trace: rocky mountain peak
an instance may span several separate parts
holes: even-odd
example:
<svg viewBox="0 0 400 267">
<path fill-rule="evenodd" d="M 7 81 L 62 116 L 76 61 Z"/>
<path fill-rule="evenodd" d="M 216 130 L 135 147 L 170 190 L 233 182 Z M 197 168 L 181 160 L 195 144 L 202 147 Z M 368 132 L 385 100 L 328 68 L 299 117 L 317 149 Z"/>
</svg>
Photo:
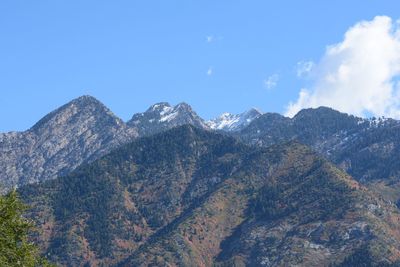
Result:
<svg viewBox="0 0 400 267">
<path fill-rule="evenodd" d="M 36 123 L 30 130 L 36 133 L 48 130 L 50 128 L 63 128 L 66 126 L 70 127 L 71 124 L 78 125 L 83 125 L 87 123 L 91 123 L 97 121 L 94 119 L 117 126 L 121 126 L 124 124 L 122 120 L 115 116 L 105 105 L 95 98 L 88 95 L 84 95 L 73 100 L 51 112 Z"/>
<path fill-rule="evenodd" d="M 150 106 L 146 111 L 147 112 L 160 112 L 167 108 L 171 108 L 171 105 L 167 102 L 158 102 L 160 103 L 156 103 Z"/>
<path fill-rule="evenodd" d="M 92 96 L 82 96 L 71 101 L 48 114 L 27 131 L 16 134 L 3 136 L 4 142 L 0 142 L 0 174 L 3 178 L 3 184 L 4 188 L 51 179 L 75 169 L 78 165 L 102 155 L 113 148 L 129 141 L 138 135 L 135 129 L 128 128 L 123 121 L 114 115 L 108 108 Z"/>
<path fill-rule="evenodd" d="M 82 105 L 94 104 L 95 105 L 102 105 L 104 106 L 99 100 L 94 97 L 90 95 L 83 95 L 79 97 L 72 100 L 71 102 L 74 103 Z"/>
<path fill-rule="evenodd" d="M 182 102 L 178 104 L 174 107 L 177 110 L 185 111 L 190 112 L 194 112 L 191 106 L 188 104 L 184 102 Z"/>
<path fill-rule="evenodd" d="M 259 116 L 263 114 L 263 112 L 259 109 L 255 107 L 253 107 L 244 113 L 246 113 L 246 114 L 254 116 Z"/>
<path fill-rule="evenodd" d="M 239 131 L 247 126 L 255 119 L 261 116 L 262 112 L 256 108 L 252 108 L 247 111 L 240 114 L 223 113 L 218 117 L 214 119 L 210 120 L 206 122 L 208 126 L 212 129 L 216 130 L 231 131 Z"/>
<path fill-rule="evenodd" d="M 189 124 L 202 128 L 208 128 L 204 122 L 193 110 L 189 104 L 183 102 L 173 106 L 166 102 L 161 102 L 153 105 L 143 113 L 134 114 L 131 120 L 127 122 L 128 125 L 137 129 L 140 135 L 147 135 L 157 133 L 161 131 L 182 125 Z"/>
</svg>

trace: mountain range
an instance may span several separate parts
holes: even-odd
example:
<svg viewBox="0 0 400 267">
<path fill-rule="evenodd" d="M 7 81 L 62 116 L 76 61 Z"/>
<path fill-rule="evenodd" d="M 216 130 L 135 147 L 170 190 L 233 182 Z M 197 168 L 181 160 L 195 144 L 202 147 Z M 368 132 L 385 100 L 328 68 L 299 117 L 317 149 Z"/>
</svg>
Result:
<svg viewBox="0 0 400 267">
<path fill-rule="evenodd" d="M 0 174 L 4 192 L 17 185 L 23 198 L 32 208 L 27 215 L 37 223 L 39 231 L 32 237 L 53 262 L 65 266 L 400 266 L 400 201 L 399 158 L 400 139 L 397 120 L 382 118 L 362 119 L 324 107 L 303 110 L 291 119 L 275 113 L 263 113 L 255 109 L 236 115 L 225 113 L 215 119 L 206 121 L 197 115 L 187 103 L 172 106 L 167 103 L 157 103 L 144 112 L 133 115 L 126 124 L 92 96 L 84 96 L 70 102 L 47 115 L 26 132 L 0 133 Z"/>
<path fill-rule="evenodd" d="M 246 125 L 256 117 L 254 110 L 238 115 L 233 115 L 234 121 L 228 124 L 223 120 L 205 121 L 196 114 L 188 104 L 181 103 L 173 107 L 167 103 L 156 103 L 144 112 L 133 115 L 132 119 L 125 123 L 94 97 L 88 96 L 82 96 L 70 102 L 48 114 L 27 131 L 19 132 L 0 133 L 0 168 L 1 186 L 5 192 L 11 188 L 55 178 L 68 173 L 84 162 L 89 162 L 134 139 L 167 130 L 180 125 L 190 124 L 203 129 L 222 129 L 226 131 L 232 131 L 237 130 Z"/>
</svg>

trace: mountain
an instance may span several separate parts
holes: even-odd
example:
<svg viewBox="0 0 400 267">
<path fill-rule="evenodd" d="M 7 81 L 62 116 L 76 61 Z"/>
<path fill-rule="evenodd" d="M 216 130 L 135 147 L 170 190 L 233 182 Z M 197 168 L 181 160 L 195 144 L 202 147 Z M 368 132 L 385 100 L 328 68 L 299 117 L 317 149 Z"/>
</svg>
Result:
<svg viewBox="0 0 400 267">
<path fill-rule="evenodd" d="M 395 162 L 400 146 L 400 136 L 398 132 L 400 121 L 382 118 L 364 119 L 341 113 L 329 108 L 322 107 L 315 109 L 304 109 L 291 119 L 278 114 L 267 113 L 254 120 L 251 124 L 235 135 L 247 143 L 263 146 L 267 146 L 284 141 L 295 140 L 312 147 L 317 151 L 337 164 L 361 181 L 365 181 L 380 178 L 389 178 L 399 173 L 400 167 L 394 166 L 393 158 Z M 389 162 L 390 168 L 387 168 Z"/>
<path fill-rule="evenodd" d="M 136 138 L 154 134 L 185 124 L 190 124 L 203 129 L 220 130 L 252 145 L 267 146 L 291 140 L 296 140 L 311 147 L 365 184 L 374 182 L 374 190 L 392 202 L 400 202 L 400 168 L 398 164 L 400 151 L 399 121 L 385 118 L 363 119 L 352 116 L 324 107 L 302 110 L 293 119 L 274 113 L 262 113 L 254 108 L 237 116 L 226 113 L 214 120 L 206 122 L 197 115 L 188 104 L 184 103 L 172 106 L 164 102 L 153 105 L 146 112 L 136 114 L 126 124 L 95 98 L 88 96 L 83 96 L 70 102 L 47 115 L 30 129 L 24 132 L 0 133 L 0 174 L 2 191 L 29 183 L 35 183 L 67 174 L 84 162 L 92 161 L 112 150 Z"/>
<path fill-rule="evenodd" d="M 376 197 L 367 189 L 307 147 L 296 142 L 290 142 L 265 148 L 248 146 L 231 137 L 186 125 L 162 133 L 138 139 L 115 150 L 94 162 L 83 165 L 68 175 L 39 184 L 25 186 L 20 189 L 23 199 L 33 207 L 28 215 L 38 223 L 41 230 L 36 237 L 45 253 L 58 264 L 69 266 L 248 266 L 314 266 L 345 265 L 354 262 L 376 266 L 395 263 L 400 257 L 400 214 L 395 206 Z"/>
<path fill-rule="evenodd" d="M 82 96 L 68 103 L 47 115 L 27 131 L 4 133 L 0 134 L 0 167 L 1 187 L 5 190 L 13 187 L 50 179 L 68 173 L 84 162 L 94 159 L 108 152 L 112 149 L 138 136 L 137 131 L 126 126 L 124 122 L 115 116 L 112 112 L 96 99 L 90 96 Z"/>
<path fill-rule="evenodd" d="M 31 183 L 36 183 L 67 174 L 83 163 L 92 161 L 112 150 L 136 138 L 164 131 L 180 125 L 189 124 L 206 129 L 210 129 L 204 122 L 192 109 L 187 103 L 181 103 L 173 107 L 166 103 L 159 103 L 152 106 L 144 113 L 135 114 L 131 120 L 125 123 L 94 97 L 88 96 L 82 96 L 68 103 L 48 114 L 27 131 L 19 132 L 0 133 L 0 192 L 5 192 L 12 188 Z"/>
<path fill-rule="evenodd" d="M 188 126 L 183 126 L 160 134 L 142 138 L 118 149 L 91 164 L 82 166 L 69 175 L 40 184 L 23 187 L 21 191 L 25 201 L 34 207 L 32 218 L 36 218 L 42 227 L 41 244 L 57 263 L 79 265 L 87 261 L 91 264 L 98 262 L 108 265 L 128 255 L 152 236 L 205 198 L 211 189 L 228 176 L 231 170 L 235 168 L 238 162 L 237 154 L 248 148 L 232 138 L 228 138 Z"/>
<path fill-rule="evenodd" d="M 302 110 L 291 119 L 276 113 L 266 113 L 251 122 L 249 126 L 243 129 L 238 135 L 247 142 L 264 146 L 271 145 L 283 140 L 296 139 L 305 144 L 312 145 L 321 143 L 337 134 L 351 134 L 366 128 L 365 120 L 339 112 L 329 108 L 323 107 L 315 109 L 306 109 Z"/>
<path fill-rule="evenodd" d="M 192 110 L 191 106 L 185 103 L 181 103 L 173 106 L 166 102 L 162 102 L 153 105 L 146 111 L 142 113 L 138 113 L 134 115 L 127 123 L 128 126 L 133 127 L 137 129 L 140 136 L 144 136 L 153 134 L 170 129 L 174 127 L 189 124 L 193 125 L 197 127 L 207 129 L 208 127 L 203 120 Z"/>
<path fill-rule="evenodd" d="M 257 109 L 253 108 L 241 114 L 236 114 L 224 113 L 220 116 L 217 118 L 207 121 L 206 123 L 210 128 L 214 130 L 231 131 L 239 131 L 246 127 L 247 126 L 255 119 L 261 116 L 262 112 Z"/>
<path fill-rule="evenodd" d="M 184 102 L 173 107 L 166 103 L 155 104 L 143 113 L 136 114 L 126 124 L 95 98 L 83 95 L 47 115 L 26 132 L 0 133 L 0 174 L 3 192 L 15 186 L 19 187 L 24 200 L 34 208 L 27 214 L 40 225 L 40 231 L 34 236 L 44 252 L 60 265 L 121 266 L 199 265 L 204 266 L 397 266 L 400 255 L 399 213 L 400 201 L 400 121 L 383 118 L 362 119 L 324 107 L 302 110 L 293 119 L 274 113 L 262 114 L 255 109 L 238 115 L 226 115 L 206 123 Z"/>
<path fill-rule="evenodd" d="M 395 202 L 400 200 L 400 167 L 399 163 L 400 147 L 400 121 L 383 118 L 364 119 L 345 114 L 326 107 L 322 107 L 315 109 L 304 109 L 291 119 L 278 114 L 267 113 L 254 120 L 250 125 L 234 135 L 247 143 L 262 146 L 268 146 L 290 140 L 296 140 L 309 146 L 363 183 L 368 185 L 385 199 Z"/>
</svg>

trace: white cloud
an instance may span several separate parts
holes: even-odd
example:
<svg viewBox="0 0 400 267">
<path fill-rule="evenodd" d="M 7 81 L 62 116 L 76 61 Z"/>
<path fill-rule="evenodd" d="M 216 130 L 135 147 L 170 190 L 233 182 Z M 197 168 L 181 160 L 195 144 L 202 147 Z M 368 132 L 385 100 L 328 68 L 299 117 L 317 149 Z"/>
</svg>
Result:
<svg viewBox="0 0 400 267">
<path fill-rule="evenodd" d="M 278 74 L 274 74 L 268 77 L 268 78 L 264 80 L 264 86 L 268 89 L 272 89 L 277 86 L 279 80 L 279 76 Z"/>
<path fill-rule="evenodd" d="M 315 65 L 316 64 L 312 61 L 301 61 L 297 63 L 297 66 L 296 71 L 297 77 L 302 78 L 307 77 L 313 69 Z"/>
<path fill-rule="evenodd" d="M 211 67 L 209 67 L 206 73 L 209 77 L 210 76 L 213 74 L 213 68 Z"/>
<path fill-rule="evenodd" d="M 206 42 L 209 43 L 213 42 L 214 40 L 214 36 L 210 35 L 211 36 L 206 36 Z"/>
<path fill-rule="evenodd" d="M 288 105 L 286 113 L 287 116 L 294 116 L 300 109 L 309 107 L 328 106 L 343 112 L 361 116 L 373 115 L 400 118 L 400 87 L 398 81 L 400 73 L 400 31 L 399 22 L 394 23 L 388 16 L 377 16 L 371 21 L 361 21 L 347 31 L 342 42 L 327 47 L 325 54 L 319 63 L 313 67 L 313 85 L 309 88 L 301 89 L 297 101 Z"/>
</svg>

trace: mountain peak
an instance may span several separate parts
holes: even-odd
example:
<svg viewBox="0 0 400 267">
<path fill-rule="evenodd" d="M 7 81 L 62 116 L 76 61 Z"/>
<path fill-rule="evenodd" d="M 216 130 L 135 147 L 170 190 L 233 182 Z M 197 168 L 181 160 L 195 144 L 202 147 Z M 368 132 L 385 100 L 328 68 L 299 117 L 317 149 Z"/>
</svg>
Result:
<svg viewBox="0 0 400 267">
<path fill-rule="evenodd" d="M 71 102 L 78 103 L 95 103 L 104 105 L 98 100 L 98 99 L 90 95 L 83 95 L 81 96 L 76 98 L 71 101 Z"/>
<path fill-rule="evenodd" d="M 261 115 L 264 114 L 259 108 L 254 107 L 250 108 L 247 112 L 248 113 Z"/>
<path fill-rule="evenodd" d="M 81 164 L 99 156 L 124 143 L 128 142 L 138 135 L 135 129 L 129 129 L 122 120 L 117 117 L 97 99 L 91 96 L 86 95 L 74 99 L 46 115 L 27 131 L 18 133 L 12 142 L 1 142 L 0 151 L 16 151 L 12 154 L 0 153 L 0 176 L 4 177 L 1 182 L 9 188 L 14 185 L 21 185 L 51 179 L 69 172 Z M 2 162 L 15 167 L 10 171 L 2 166 Z M 13 138 L 9 134 L 6 139 Z"/>
<path fill-rule="evenodd" d="M 350 115 L 340 112 L 329 107 L 321 106 L 320 107 L 314 108 L 309 108 L 300 110 L 293 118 L 294 120 L 303 118 L 311 116 L 325 116 L 323 117 L 330 116 L 344 116 L 349 117 Z"/>
<path fill-rule="evenodd" d="M 171 108 L 171 105 L 167 102 L 159 102 L 157 103 L 156 103 L 150 106 L 146 111 L 147 112 L 158 112 L 164 110 L 166 108 Z"/>
<path fill-rule="evenodd" d="M 35 124 L 30 130 L 35 132 L 40 131 L 44 128 L 48 128 L 51 123 L 51 127 L 53 127 L 71 122 L 72 118 L 94 117 L 111 122 L 113 122 L 119 125 L 123 124 L 122 120 L 117 117 L 101 102 L 95 98 L 88 95 L 84 95 L 72 100 L 66 104 L 49 113 Z M 78 122 L 83 124 L 83 120 Z M 75 123 L 78 123 L 76 120 Z"/>
<path fill-rule="evenodd" d="M 313 132 L 312 135 L 316 135 L 320 136 L 322 132 L 328 133 L 331 134 L 345 129 L 349 130 L 353 128 L 358 128 L 359 123 L 362 119 L 349 114 L 343 113 L 328 107 L 320 107 L 316 108 L 311 108 L 302 110 L 292 118 L 293 123 L 299 127 L 304 129 L 306 132 L 309 131 Z M 317 129 L 321 132 L 317 133 Z M 313 130 L 310 129 L 313 128 Z"/>
<path fill-rule="evenodd" d="M 178 104 L 173 108 L 177 109 L 191 111 L 193 111 L 192 107 L 188 104 L 186 102 L 182 102 Z"/>
<path fill-rule="evenodd" d="M 59 110 L 63 108 L 69 107 L 74 105 L 81 109 L 95 109 L 102 110 L 108 113 L 112 113 L 105 104 L 104 105 L 101 101 L 94 97 L 89 95 L 83 95 L 81 96 L 76 98 L 70 101 L 58 109 Z"/>
<path fill-rule="evenodd" d="M 218 117 L 214 119 L 210 120 L 206 122 L 208 126 L 212 129 L 216 130 L 231 131 L 238 131 L 244 128 L 250 124 L 253 120 L 257 118 L 263 114 L 262 112 L 255 108 L 251 108 L 251 109 L 240 114 L 232 114 L 227 112 L 223 113 Z"/>
<path fill-rule="evenodd" d="M 193 110 L 189 104 L 182 102 L 172 107 L 168 102 L 160 102 L 153 105 L 144 112 L 142 113 L 138 113 L 133 115 L 132 119 L 127 122 L 128 126 L 134 127 L 138 130 L 140 135 L 145 135 L 157 133 L 161 131 L 185 124 L 190 124 L 202 128 L 208 128 L 203 121 Z"/>
</svg>

